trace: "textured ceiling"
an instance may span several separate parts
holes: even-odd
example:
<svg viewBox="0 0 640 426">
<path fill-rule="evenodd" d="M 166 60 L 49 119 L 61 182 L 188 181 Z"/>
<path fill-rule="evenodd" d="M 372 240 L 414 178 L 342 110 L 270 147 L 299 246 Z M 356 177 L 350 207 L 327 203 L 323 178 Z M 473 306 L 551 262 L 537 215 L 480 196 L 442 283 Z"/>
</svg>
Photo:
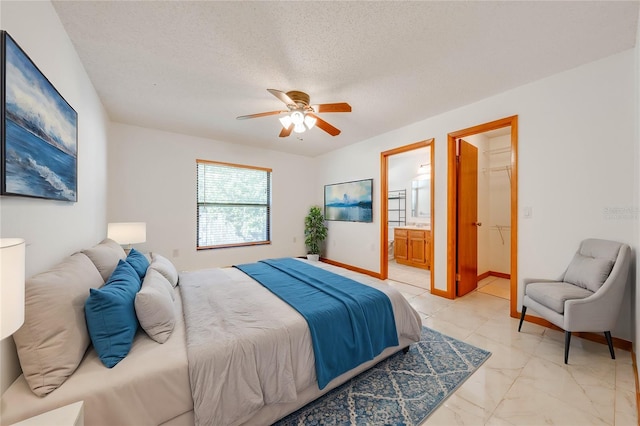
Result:
<svg viewBox="0 0 640 426">
<path fill-rule="evenodd" d="M 56 1 L 52 2 L 112 120 L 125 123 L 311 156 L 316 156 L 536 80 L 634 47 L 640 2 L 323 2 Z M 313 103 L 350 102 L 353 113 L 324 113 L 321 117 L 343 131 L 335 138 L 316 128 L 285 139 L 277 137 L 281 128 L 276 116 L 236 121 L 236 116 L 282 109 L 285 105 L 265 90 L 269 88 L 307 91 Z"/>
</svg>

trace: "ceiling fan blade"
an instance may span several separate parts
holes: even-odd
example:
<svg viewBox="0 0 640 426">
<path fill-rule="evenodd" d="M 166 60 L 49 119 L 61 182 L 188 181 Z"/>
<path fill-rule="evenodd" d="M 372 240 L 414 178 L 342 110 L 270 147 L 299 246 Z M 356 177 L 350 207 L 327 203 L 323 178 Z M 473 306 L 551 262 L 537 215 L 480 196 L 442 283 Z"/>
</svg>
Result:
<svg viewBox="0 0 640 426">
<path fill-rule="evenodd" d="M 351 106 L 347 103 L 332 103 L 330 104 L 325 104 L 313 105 L 314 111 L 318 113 L 325 113 L 346 112 L 352 112 Z"/>
<path fill-rule="evenodd" d="M 242 120 L 246 119 L 257 118 L 266 116 L 275 115 L 288 112 L 289 111 L 272 111 L 270 112 L 266 112 L 248 115 L 240 116 L 237 117 L 238 120 Z"/>
<path fill-rule="evenodd" d="M 317 120 L 315 124 L 318 127 L 328 133 L 332 136 L 336 136 L 340 134 L 341 132 L 340 130 L 333 126 L 316 115 L 312 113 L 308 113 L 306 114 L 312 117 L 313 117 Z"/>
<path fill-rule="evenodd" d="M 276 97 L 287 105 L 295 108 L 298 106 L 297 105 L 286 93 L 279 90 L 273 89 L 267 89 L 270 93 Z"/>
<path fill-rule="evenodd" d="M 294 125 L 292 124 L 287 128 L 283 127 L 279 135 L 279 137 L 288 137 L 291 133 L 294 127 Z"/>
</svg>

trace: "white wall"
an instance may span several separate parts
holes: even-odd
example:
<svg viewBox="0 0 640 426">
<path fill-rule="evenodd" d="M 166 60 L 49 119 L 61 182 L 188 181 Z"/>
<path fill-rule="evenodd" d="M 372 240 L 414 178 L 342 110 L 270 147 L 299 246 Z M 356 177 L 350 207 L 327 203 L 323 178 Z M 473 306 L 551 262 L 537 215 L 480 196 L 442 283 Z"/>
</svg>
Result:
<svg viewBox="0 0 640 426">
<path fill-rule="evenodd" d="M 489 163 L 488 167 L 490 171 L 485 173 L 488 179 L 489 191 L 489 214 L 486 224 L 489 234 L 489 271 L 510 274 L 510 243 L 511 233 L 509 228 L 503 228 L 501 231 L 493 227 L 497 225 L 504 226 L 510 226 L 511 215 L 510 200 L 511 190 L 509 174 L 503 167 L 510 164 L 511 154 L 510 148 L 511 144 L 511 135 L 505 135 L 489 139 L 487 147 L 490 151 L 500 150 L 496 153 L 488 154 Z M 502 152 L 501 148 L 510 150 Z"/>
<path fill-rule="evenodd" d="M 399 154 L 390 157 L 388 163 L 388 187 L 389 191 L 405 190 L 405 201 L 395 200 L 390 200 L 388 204 L 389 209 L 401 209 L 404 205 L 404 214 L 389 211 L 389 220 L 399 219 L 404 216 L 404 225 L 410 222 L 411 208 L 411 180 L 415 175 L 415 168 L 414 163 L 417 161 L 412 157 L 405 154 Z M 394 236 L 394 230 L 395 226 L 389 226 L 388 234 L 389 240 L 393 240 Z"/>
<path fill-rule="evenodd" d="M 519 174 L 518 178 L 519 226 L 518 260 L 519 281 L 528 276 L 555 276 L 561 273 L 572 257 L 580 241 L 587 237 L 615 239 L 636 246 L 639 237 L 634 231 L 638 218 L 634 215 L 609 214 L 620 209 L 636 209 L 636 185 L 633 179 L 636 163 L 631 153 L 635 152 L 636 110 L 632 93 L 635 78 L 634 50 L 628 51 L 576 68 L 367 140 L 320 157 L 317 187 L 327 183 L 373 177 L 376 188 L 374 195 L 374 222 L 370 224 L 332 222 L 329 227 L 328 258 L 374 271 L 379 271 L 380 199 L 379 152 L 427 138 L 435 138 L 435 210 L 434 225 L 435 267 L 434 286 L 439 289 L 446 289 L 447 235 L 447 133 L 513 115 L 519 115 Z M 614 335 L 627 339 L 631 338 L 630 302 L 627 297 Z M 533 215 L 526 220 L 521 214 L 523 206 L 531 206 Z M 519 307 L 522 296 L 519 289 Z"/>
<path fill-rule="evenodd" d="M 107 182 L 106 165 L 108 117 L 57 15 L 49 2 L 16 2 L 3 0 L 0 4 L 0 26 L 11 35 L 78 114 L 78 202 L 74 203 L 6 196 L 0 197 L 0 236 L 5 237 L 20 237 L 26 239 L 26 275 L 29 276 L 46 269 L 77 250 L 94 245 L 106 236 L 106 202 Z M 6 339 L 2 344 L 1 391 L 5 389 L 18 375 L 18 366 L 12 339 Z"/>
<path fill-rule="evenodd" d="M 187 270 L 251 262 L 271 257 L 297 256 L 306 254 L 304 243 L 304 218 L 312 204 L 323 205 L 314 178 L 316 167 L 312 158 L 259 149 L 222 142 L 117 123 L 112 123 L 109 134 L 109 174 L 108 222 L 147 222 L 147 243 L 135 245 L 138 250 L 155 251 L 171 259 L 180 270 Z M 201 159 L 272 168 L 272 215 L 271 244 L 267 245 L 196 251 L 196 159 Z"/>
<path fill-rule="evenodd" d="M 430 164 L 430 147 L 423 147 L 406 152 L 390 156 L 388 160 L 388 189 L 391 191 L 404 189 L 406 192 L 406 224 L 430 223 L 430 217 L 420 217 L 412 215 L 412 181 L 418 177 L 418 170 L 421 165 Z M 391 232 L 390 237 L 393 237 Z"/>
</svg>

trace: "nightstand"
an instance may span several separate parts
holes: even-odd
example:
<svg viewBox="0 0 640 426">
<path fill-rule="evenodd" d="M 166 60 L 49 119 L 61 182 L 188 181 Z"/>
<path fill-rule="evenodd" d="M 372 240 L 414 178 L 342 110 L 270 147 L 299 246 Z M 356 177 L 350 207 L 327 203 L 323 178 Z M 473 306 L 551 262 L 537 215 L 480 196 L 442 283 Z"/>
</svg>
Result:
<svg viewBox="0 0 640 426">
<path fill-rule="evenodd" d="M 14 424 L 13 426 L 49 426 L 53 425 L 60 426 L 84 426 L 84 404 L 82 400 L 50 411 L 33 417 Z"/>
</svg>

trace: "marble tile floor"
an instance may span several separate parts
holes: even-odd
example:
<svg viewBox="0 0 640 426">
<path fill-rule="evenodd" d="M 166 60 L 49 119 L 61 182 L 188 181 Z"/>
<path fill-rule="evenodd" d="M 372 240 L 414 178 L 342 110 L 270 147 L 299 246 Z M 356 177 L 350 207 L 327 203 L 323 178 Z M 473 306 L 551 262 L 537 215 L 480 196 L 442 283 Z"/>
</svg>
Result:
<svg viewBox="0 0 640 426">
<path fill-rule="evenodd" d="M 431 280 L 430 270 L 396 263 L 395 259 L 388 262 L 388 275 L 389 279 L 400 282 L 423 288 L 424 289 L 430 289 L 430 278 Z"/>
<path fill-rule="evenodd" d="M 441 425 L 638 425 L 634 375 L 630 352 L 616 348 L 616 360 L 611 360 L 607 346 L 576 337 L 572 339 L 568 365 L 563 364 L 564 334 L 535 324 L 524 322 L 521 333 L 517 332 L 518 320 L 509 317 L 509 300 L 475 291 L 461 298 L 450 300 L 435 296 L 421 288 L 389 280 L 389 285 L 397 288 L 420 314 L 425 326 L 492 352 L 492 356 L 438 408 L 420 426 Z"/>
<path fill-rule="evenodd" d="M 489 294 L 494 296 L 503 298 L 509 300 L 511 291 L 510 286 L 510 280 L 493 276 L 488 277 L 483 279 L 478 282 L 478 291 L 482 293 Z"/>
</svg>

